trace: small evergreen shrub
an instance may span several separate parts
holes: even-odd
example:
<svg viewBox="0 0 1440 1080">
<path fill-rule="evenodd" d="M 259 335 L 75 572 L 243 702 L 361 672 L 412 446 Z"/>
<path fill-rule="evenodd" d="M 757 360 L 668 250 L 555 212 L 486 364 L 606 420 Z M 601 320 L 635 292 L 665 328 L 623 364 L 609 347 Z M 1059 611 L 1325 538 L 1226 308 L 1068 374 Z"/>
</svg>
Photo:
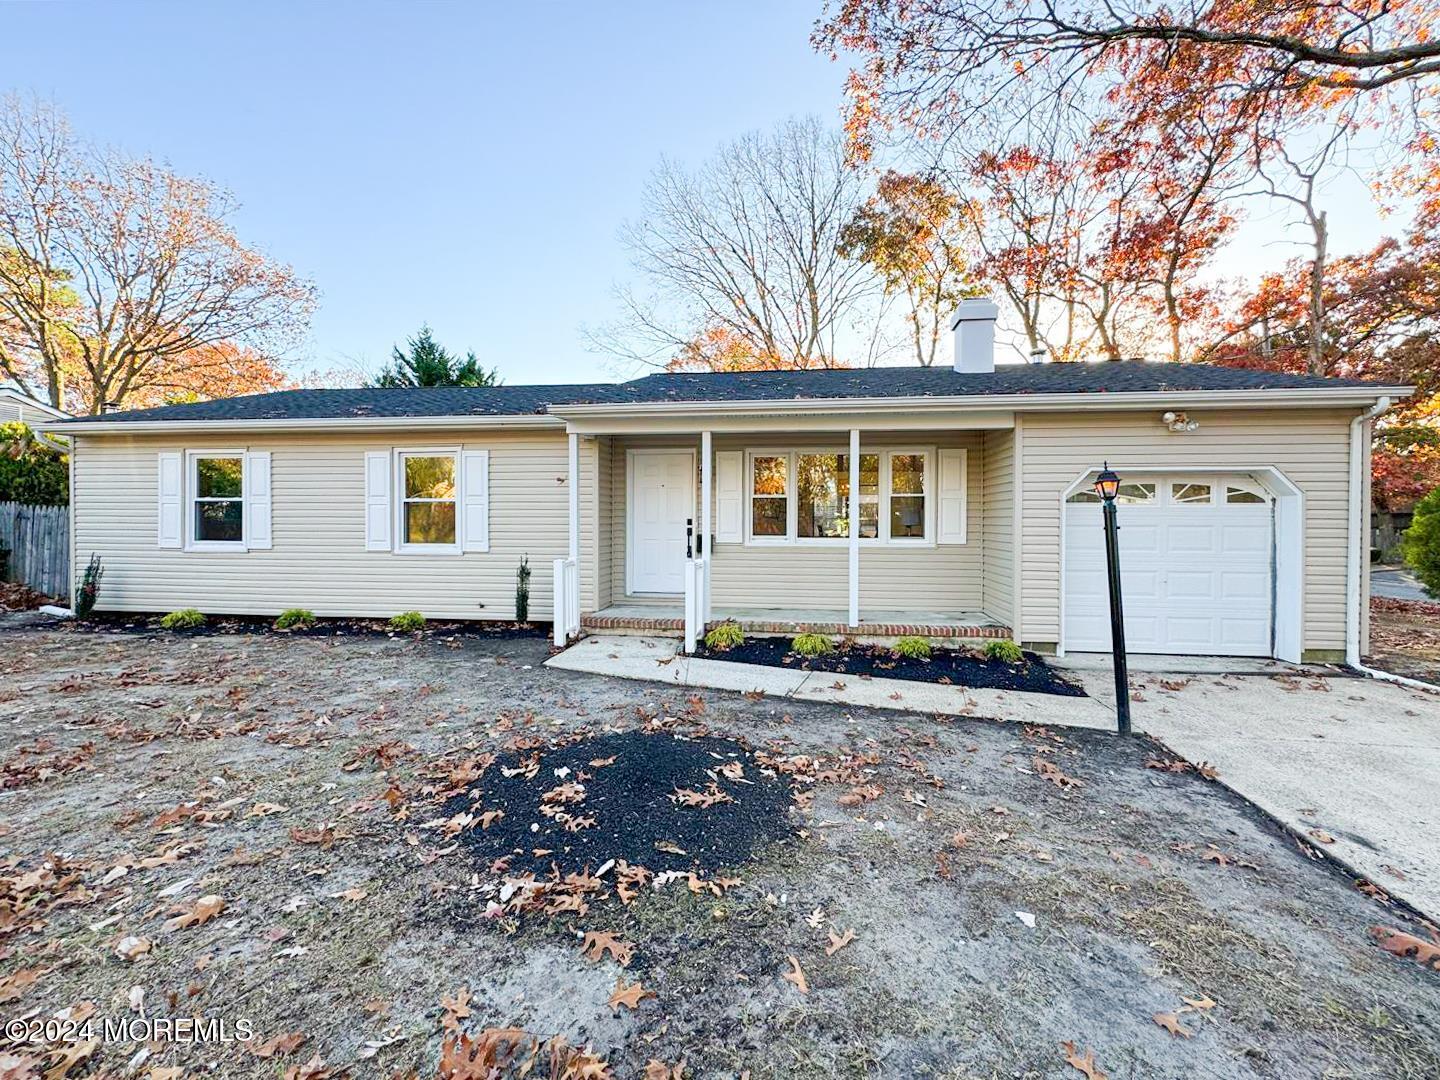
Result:
<svg viewBox="0 0 1440 1080">
<path fill-rule="evenodd" d="M 419 611 L 406 611 L 391 618 L 388 623 L 388 628 L 393 631 L 406 633 L 423 631 L 426 625 L 426 618 Z"/>
<path fill-rule="evenodd" d="M 734 622 L 723 622 L 710 629 L 706 634 L 704 640 L 706 647 L 713 650 L 724 651 L 743 644 L 744 636 L 740 626 Z"/>
<path fill-rule="evenodd" d="M 903 636 L 897 639 L 891 650 L 896 657 L 924 661 L 930 660 L 932 655 L 932 648 L 928 639 L 920 636 Z"/>
<path fill-rule="evenodd" d="M 198 628 L 206 623 L 206 616 L 197 609 L 187 608 L 171 612 L 163 616 L 159 622 L 160 628 L 168 630 L 178 630 Z"/>
<path fill-rule="evenodd" d="M 1415 505 L 1411 526 L 1403 534 L 1401 542 L 1405 562 L 1413 571 L 1431 597 L 1440 597 L 1440 487 L 1436 487 Z"/>
<path fill-rule="evenodd" d="M 278 616 L 273 625 L 276 630 L 308 629 L 315 625 L 316 618 L 313 612 L 307 609 L 299 608 L 292 608 L 284 611 Z"/>
<path fill-rule="evenodd" d="M 515 603 L 515 621 L 519 623 L 528 623 L 528 609 L 531 571 L 528 565 L 528 556 L 523 556 L 517 569 L 516 576 Z"/>
<path fill-rule="evenodd" d="M 792 651 L 802 656 L 813 657 L 832 653 L 835 649 L 834 643 L 830 637 L 821 634 L 803 633 L 793 637 L 791 645 Z"/>
<path fill-rule="evenodd" d="M 80 619 L 87 619 L 93 612 L 97 601 L 104 572 L 100 556 L 93 552 L 85 571 L 73 605 L 74 615 Z"/>
<path fill-rule="evenodd" d="M 992 640 L 985 644 L 983 651 L 986 658 L 1012 664 L 1020 662 L 1023 658 L 1023 653 L 1020 647 L 1014 642 L 1010 640 Z"/>
</svg>

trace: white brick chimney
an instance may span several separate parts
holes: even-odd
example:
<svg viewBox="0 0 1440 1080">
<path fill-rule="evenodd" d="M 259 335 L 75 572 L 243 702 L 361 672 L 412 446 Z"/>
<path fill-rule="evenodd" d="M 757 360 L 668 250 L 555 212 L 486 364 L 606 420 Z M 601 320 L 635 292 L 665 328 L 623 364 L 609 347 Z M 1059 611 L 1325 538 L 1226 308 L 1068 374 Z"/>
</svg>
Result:
<svg viewBox="0 0 1440 1080">
<path fill-rule="evenodd" d="M 998 305 L 987 298 L 971 298 L 960 301 L 951 324 L 955 343 L 954 370 L 963 373 L 988 373 L 994 371 L 994 350 L 995 326 L 999 311 Z"/>
</svg>

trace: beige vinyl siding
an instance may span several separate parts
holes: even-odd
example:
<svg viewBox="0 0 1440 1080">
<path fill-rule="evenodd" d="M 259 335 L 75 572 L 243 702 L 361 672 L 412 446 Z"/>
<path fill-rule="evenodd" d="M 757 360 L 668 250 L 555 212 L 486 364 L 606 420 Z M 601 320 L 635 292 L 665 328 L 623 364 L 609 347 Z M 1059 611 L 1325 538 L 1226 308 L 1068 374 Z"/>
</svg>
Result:
<svg viewBox="0 0 1440 1080">
<path fill-rule="evenodd" d="M 1022 633 L 1027 642 L 1052 643 L 1059 640 L 1061 571 L 1061 493 L 1075 480 L 1107 459 L 1122 476 L 1128 471 L 1186 468 L 1243 470 L 1248 466 L 1278 467 L 1304 494 L 1304 545 L 1303 648 L 1307 650 L 1343 650 L 1345 637 L 1349 424 L 1355 413 L 1346 410 L 1280 409 L 1275 410 L 1189 411 L 1200 427 L 1189 433 L 1171 433 L 1160 421 L 1158 412 L 1112 412 L 1026 413 L 1023 423 Z"/>
<path fill-rule="evenodd" d="M 0 423 L 19 421 L 32 427 L 57 420 L 52 414 L 36 407 L 17 397 L 0 396 Z"/>
<path fill-rule="evenodd" d="M 982 611 L 998 621 L 1008 624 L 1012 623 L 1014 600 L 1014 456 L 1015 436 L 1012 430 L 986 431 L 983 442 L 982 503 L 983 538 Z"/>
<path fill-rule="evenodd" d="M 907 431 L 903 432 L 862 432 L 862 450 L 895 447 L 962 447 L 967 449 L 967 543 L 962 545 L 872 547 L 862 546 L 860 562 L 860 599 L 862 615 L 867 611 L 979 612 L 982 608 L 985 533 L 982 504 L 983 442 L 980 432 Z M 726 543 L 715 546 L 711 575 L 713 605 L 738 607 L 845 610 L 848 606 L 848 550 L 843 544 L 831 545 Z M 626 448 L 675 447 L 698 451 L 699 441 L 657 437 L 616 437 L 612 460 L 613 511 L 610 515 L 614 600 L 629 603 L 674 603 L 673 598 L 624 596 L 626 561 Z M 806 436 L 802 442 L 783 435 L 715 435 L 713 450 L 807 448 L 848 449 L 848 434 Z"/>
<path fill-rule="evenodd" d="M 563 431 L 471 432 L 374 435 L 308 434 L 286 435 L 82 436 L 75 460 L 75 563 L 81 568 L 93 552 L 101 555 L 106 570 L 99 605 L 102 610 L 164 611 L 192 605 L 206 612 L 268 615 L 296 605 L 326 616 L 384 617 L 413 608 L 435 618 L 512 619 L 516 571 L 521 555 L 530 556 L 532 618 L 551 618 L 553 560 L 566 554 L 568 545 L 567 446 Z M 402 555 L 364 550 L 364 453 L 396 447 L 457 446 L 490 451 L 490 551 L 451 555 Z M 236 553 L 170 551 L 157 546 L 157 453 L 206 448 L 265 450 L 272 454 L 272 549 Z M 582 441 L 582 533 L 596 534 L 594 487 L 598 462 L 593 441 Z M 596 576 L 582 572 L 582 594 L 594 605 Z"/>
</svg>

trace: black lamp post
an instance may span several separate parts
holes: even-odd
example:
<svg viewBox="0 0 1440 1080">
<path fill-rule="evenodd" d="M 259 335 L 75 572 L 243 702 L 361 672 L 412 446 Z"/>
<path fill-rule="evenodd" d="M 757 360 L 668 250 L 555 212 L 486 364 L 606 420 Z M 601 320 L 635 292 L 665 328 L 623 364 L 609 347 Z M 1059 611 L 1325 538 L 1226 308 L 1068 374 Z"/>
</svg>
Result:
<svg viewBox="0 0 1440 1080">
<path fill-rule="evenodd" d="M 1103 502 L 1103 516 L 1106 542 L 1113 662 L 1117 703 L 1118 732 L 1126 736 L 1131 733 L 1130 707 L 1118 545 L 1118 530 L 1115 500 L 1121 480 L 1106 462 L 1095 482 L 1094 489 Z"/>
</svg>

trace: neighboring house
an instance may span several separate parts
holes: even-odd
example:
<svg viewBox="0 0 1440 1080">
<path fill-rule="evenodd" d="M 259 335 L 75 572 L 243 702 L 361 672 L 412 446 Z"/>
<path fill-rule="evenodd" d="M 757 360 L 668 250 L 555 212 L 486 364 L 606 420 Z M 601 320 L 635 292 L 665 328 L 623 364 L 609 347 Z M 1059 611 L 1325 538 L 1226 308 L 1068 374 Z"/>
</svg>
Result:
<svg viewBox="0 0 1440 1080">
<path fill-rule="evenodd" d="M 1369 414 L 1411 388 L 1205 366 L 1125 362 L 994 366 L 994 304 L 968 300 L 957 317 L 956 368 L 650 375 L 624 384 L 375 390 L 299 390 L 62 421 L 49 428 L 74 437 L 75 569 L 99 553 L 106 567 L 101 609 L 266 614 L 303 606 L 323 616 L 387 616 L 412 608 L 436 618 L 511 619 L 516 565 L 527 554 L 535 571 L 532 617 L 557 619 L 558 635 L 584 627 L 668 628 L 735 615 L 758 629 L 814 625 L 829 631 L 1013 637 L 1036 650 L 1083 651 L 1110 648 L 1101 513 L 1089 486 L 1106 460 L 1124 479 L 1119 505 L 1128 642 L 1131 651 L 1358 660 L 1366 632 Z"/>
<path fill-rule="evenodd" d="M 32 427 L 48 422 L 66 417 L 68 414 L 47 404 L 32 398 L 15 387 L 8 385 L 0 385 L 0 423 L 21 421 Z"/>
</svg>

